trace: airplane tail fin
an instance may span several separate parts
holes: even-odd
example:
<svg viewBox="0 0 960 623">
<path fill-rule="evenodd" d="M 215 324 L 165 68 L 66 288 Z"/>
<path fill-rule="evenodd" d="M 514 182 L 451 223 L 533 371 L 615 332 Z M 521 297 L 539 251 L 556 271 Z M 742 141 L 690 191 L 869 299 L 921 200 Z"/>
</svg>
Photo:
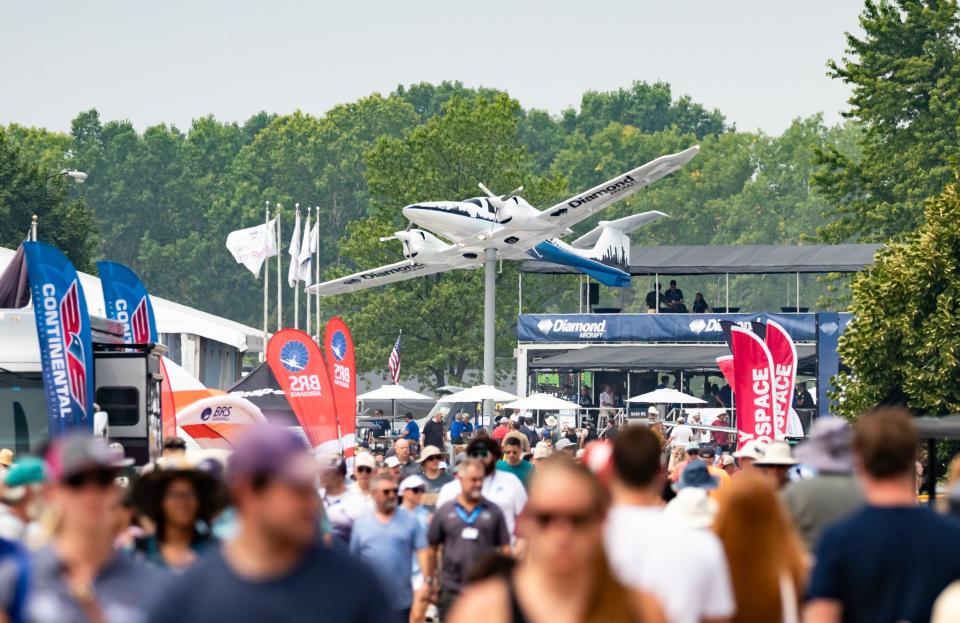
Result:
<svg viewBox="0 0 960 623">
<path fill-rule="evenodd" d="M 633 215 L 612 221 L 600 221 L 597 227 L 573 242 L 572 247 L 586 249 L 592 244 L 593 248 L 588 257 L 604 264 L 629 272 L 630 253 L 630 240 L 628 234 L 642 226 L 667 214 L 657 211 L 652 211 Z"/>
</svg>

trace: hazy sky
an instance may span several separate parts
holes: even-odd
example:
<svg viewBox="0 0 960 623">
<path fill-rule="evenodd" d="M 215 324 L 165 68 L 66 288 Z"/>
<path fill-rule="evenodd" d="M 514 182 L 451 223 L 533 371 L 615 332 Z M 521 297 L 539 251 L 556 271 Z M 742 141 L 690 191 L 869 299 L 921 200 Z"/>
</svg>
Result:
<svg viewBox="0 0 960 623">
<path fill-rule="evenodd" d="M 211 113 L 223 120 L 243 120 L 260 109 L 285 114 L 297 109 L 320 115 L 332 106 L 377 91 L 385 94 L 400 84 L 448 79 L 506 90 L 524 106 L 542 108 L 554 113 L 579 103 L 581 92 L 626 87 L 634 80 L 668 80 L 676 95 L 687 94 L 711 108 L 718 108 L 741 129 L 779 133 L 796 117 L 823 111 L 828 122 L 836 122 L 848 96 L 848 88 L 826 76 L 826 60 L 843 55 L 845 31 L 855 31 L 863 0 L 658 0 L 609 1 L 425 0 L 306 2 L 255 0 L 95 0 L 88 2 L 49 0 L 0 0 L 0 124 L 14 122 L 66 131 L 75 113 L 95 106 L 104 119 L 129 118 L 139 129 L 163 121 L 187 128 L 192 118 Z"/>
</svg>

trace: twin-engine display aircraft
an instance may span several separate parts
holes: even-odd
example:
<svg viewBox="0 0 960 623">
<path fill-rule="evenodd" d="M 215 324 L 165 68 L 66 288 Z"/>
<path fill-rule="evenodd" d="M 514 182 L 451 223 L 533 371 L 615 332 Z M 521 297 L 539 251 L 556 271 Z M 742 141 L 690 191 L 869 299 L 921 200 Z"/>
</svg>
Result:
<svg viewBox="0 0 960 623">
<path fill-rule="evenodd" d="M 425 202 L 406 206 L 402 211 L 407 220 L 425 229 L 412 228 L 381 240 L 401 240 L 405 260 L 312 286 L 309 291 L 325 295 L 339 294 L 455 269 L 473 269 L 482 266 L 486 249 L 496 249 L 498 259 L 519 260 L 533 258 L 570 266 L 609 286 L 625 287 L 630 284 L 629 264 L 630 242 L 628 233 L 666 214 L 658 211 L 644 212 L 612 221 L 600 221 L 597 227 L 568 244 L 558 238 L 572 232 L 570 227 L 682 167 L 698 153 L 700 147 L 694 146 L 681 152 L 663 156 L 542 211 L 537 210 L 517 194 L 522 188 L 501 196 L 494 195 L 482 184 L 478 185 L 487 195 L 460 201 Z"/>
</svg>

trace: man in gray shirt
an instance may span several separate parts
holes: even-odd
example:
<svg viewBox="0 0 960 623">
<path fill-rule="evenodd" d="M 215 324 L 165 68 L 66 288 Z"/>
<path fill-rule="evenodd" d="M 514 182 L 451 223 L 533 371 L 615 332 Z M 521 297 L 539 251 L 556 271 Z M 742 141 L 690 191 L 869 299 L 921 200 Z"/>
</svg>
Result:
<svg viewBox="0 0 960 623">
<path fill-rule="evenodd" d="M 481 493 L 485 472 L 484 466 L 479 460 L 467 458 L 460 465 L 456 476 L 461 484 L 461 491 L 455 499 L 439 506 L 428 529 L 427 538 L 430 548 L 430 557 L 427 568 L 435 570 L 437 556 L 442 547 L 442 562 L 440 566 L 439 598 L 437 602 L 441 621 L 462 590 L 467 574 L 481 557 L 498 549 L 508 552 L 511 539 L 503 513 L 498 506 L 482 497 Z"/>
<path fill-rule="evenodd" d="M 48 452 L 46 464 L 52 498 L 61 511 L 59 530 L 51 545 L 35 554 L 30 574 L 30 584 L 24 611 L 24 620 L 31 623 L 86 623 L 90 621 L 141 623 L 147 620 L 147 612 L 167 583 L 163 573 L 114 550 L 114 520 L 112 516 L 120 507 L 121 493 L 114 481 L 124 463 L 102 440 L 88 436 L 70 436 L 55 441 Z"/>
<path fill-rule="evenodd" d="M 846 422 L 840 418 L 828 417 L 816 421 L 812 428 L 810 438 L 795 449 L 794 456 L 800 463 L 816 470 L 816 477 L 789 483 L 782 492 L 782 498 L 796 526 L 808 548 L 814 550 L 824 529 L 851 514 L 865 504 L 863 492 L 853 472 L 854 467 L 851 446 L 852 433 Z"/>
</svg>

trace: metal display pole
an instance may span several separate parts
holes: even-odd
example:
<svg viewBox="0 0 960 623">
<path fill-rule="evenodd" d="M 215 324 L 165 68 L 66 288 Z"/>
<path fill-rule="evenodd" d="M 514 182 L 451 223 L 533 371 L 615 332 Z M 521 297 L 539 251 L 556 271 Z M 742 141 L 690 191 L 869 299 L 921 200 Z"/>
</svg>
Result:
<svg viewBox="0 0 960 623">
<path fill-rule="evenodd" d="M 268 296 L 269 274 L 269 262 L 265 257 L 264 276 L 264 287 L 263 310 L 263 342 L 264 350 L 261 354 L 260 360 L 264 362 L 265 358 L 266 347 L 268 339 Z M 269 226 L 270 202 L 266 200 L 265 217 L 265 228 Z"/>
<path fill-rule="evenodd" d="M 796 307 L 797 313 L 800 313 L 800 274 L 798 271 L 796 274 Z"/>
<path fill-rule="evenodd" d="M 321 231 L 319 225 L 320 207 L 316 205 L 316 217 L 318 234 L 317 239 L 316 265 L 315 270 L 315 283 L 320 284 L 320 269 L 321 247 Z M 316 336 L 318 343 L 320 339 L 320 325 L 321 321 L 320 308 L 320 295 L 318 289 L 315 301 L 316 328 L 317 327 Z"/>
<path fill-rule="evenodd" d="M 484 249 L 484 363 L 483 378 L 486 385 L 493 386 L 495 382 L 495 317 L 497 250 L 493 248 Z M 492 423 L 493 405 L 493 400 L 484 400 L 483 405 L 483 420 L 484 424 Z"/>
<path fill-rule="evenodd" d="M 276 218 L 276 228 L 278 250 L 277 257 L 278 260 L 277 265 L 277 290 L 278 306 L 277 329 L 279 332 L 282 328 L 282 257 L 283 253 L 280 252 L 280 245 L 282 244 L 281 223 L 281 205 L 277 203 Z"/>
<path fill-rule="evenodd" d="M 294 328 L 299 330 L 299 272 L 297 272 L 294 284 Z M 299 203 L 295 203 L 295 209 L 296 221 L 300 221 Z M 291 263 L 295 262 L 299 263 L 299 257 L 295 258 L 291 257 Z"/>
<path fill-rule="evenodd" d="M 305 327 L 308 334 L 310 333 L 311 325 L 311 298 L 309 293 L 305 291 L 306 318 Z M 306 237 L 308 241 L 308 253 L 312 263 L 312 253 L 309 248 L 310 240 L 310 231 L 309 233 L 312 207 L 308 205 L 307 228 Z M 309 285 L 311 275 L 309 270 L 308 272 L 308 278 L 304 285 Z"/>
</svg>

